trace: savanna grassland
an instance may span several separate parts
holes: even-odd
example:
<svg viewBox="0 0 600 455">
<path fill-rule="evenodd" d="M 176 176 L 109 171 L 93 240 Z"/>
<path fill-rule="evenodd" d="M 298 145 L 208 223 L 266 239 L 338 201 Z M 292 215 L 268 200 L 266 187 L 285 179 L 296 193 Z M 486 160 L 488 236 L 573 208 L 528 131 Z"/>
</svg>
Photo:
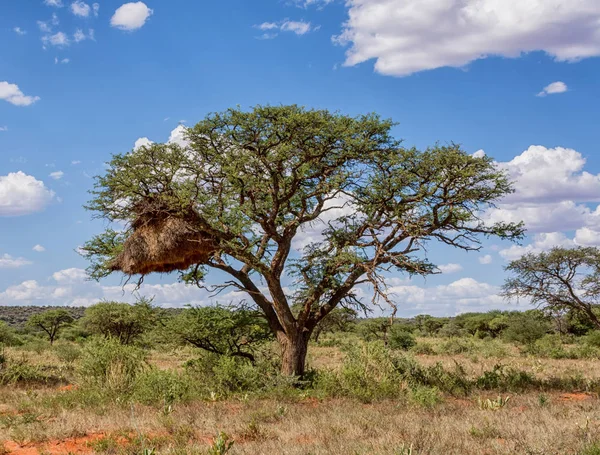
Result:
<svg viewBox="0 0 600 455">
<path fill-rule="evenodd" d="M 600 345 L 596 332 L 577 328 L 582 334 L 558 333 L 550 320 L 532 312 L 524 315 L 495 313 L 458 318 L 426 318 L 397 321 L 390 330 L 382 319 L 354 321 L 322 333 L 309 350 L 309 372 L 299 381 L 280 376 L 275 342 L 265 339 L 252 350 L 254 359 L 208 352 L 190 344 L 164 341 L 167 328 L 173 341 L 172 325 L 146 331 L 130 343 L 92 333 L 84 318 L 63 327 L 60 337 L 51 345 L 43 333 L 24 326 L 4 327 L 0 374 L 0 453 L 21 455 L 74 453 L 99 454 L 571 454 L 600 454 L 600 408 L 597 394 L 600 390 Z"/>
</svg>

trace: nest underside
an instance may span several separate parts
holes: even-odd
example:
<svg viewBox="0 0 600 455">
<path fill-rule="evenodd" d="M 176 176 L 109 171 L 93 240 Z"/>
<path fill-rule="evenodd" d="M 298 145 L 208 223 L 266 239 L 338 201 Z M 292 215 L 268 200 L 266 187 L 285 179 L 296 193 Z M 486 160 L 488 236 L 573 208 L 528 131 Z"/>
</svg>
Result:
<svg viewBox="0 0 600 455">
<path fill-rule="evenodd" d="M 185 216 L 146 211 L 142 216 L 138 216 L 132 223 L 133 231 L 124 244 L 122 252 L 114 259 L 110 265 L 111 270 L 118 270 L 129 275 L 145 275 L 153 272 L 166 273 L 178 270 L 184 270 L 195 264 L 202 264 L 207 262 L 216 249 L 215 242 L 208 234 L 199 230 L 192 213 Z"/>
</svg>

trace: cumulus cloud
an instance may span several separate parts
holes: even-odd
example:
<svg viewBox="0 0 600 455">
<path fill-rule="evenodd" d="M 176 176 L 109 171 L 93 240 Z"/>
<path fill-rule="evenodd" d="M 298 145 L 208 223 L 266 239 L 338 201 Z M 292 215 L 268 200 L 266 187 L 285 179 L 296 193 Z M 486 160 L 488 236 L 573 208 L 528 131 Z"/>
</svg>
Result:
<svg viewBox="0 0 600 455">
<path fill-rule="evenodd" d="M 23 267 L 23 266 L 31 264 L 31 262 L 23 258 L 14 258 L 8 254 L 0 255 L 0 269 L 17 268 Z"/>
<path fill-rule="evenodd" d="M 138 139 L 137 139 L 134 144 L 134 150 L 138 150 L 139 148 L 149 146 L 153 144 L 153 141 L 149 140 L 147 137 L 143 137 Z"/>
<path fill-rule="evenodd" d="M 168 141 L 168 143 L 176 144 L 184 148 L 188 146 L 190 142 L 186 138 L 186 134 L 187 128 L 183 125 L 180 124 L 171 132 Z"/>
<path fill-rule="evenodd" d="M 14 27 L 13 30 L 16 34 L 21 35 L 25 35 L 27 32 L 19 27 Z"/>
<path fill-rule="evenodd" d="M 71 5 L 71 11 L 74 15 L 82 17 L 87 17 L 90 15 L 91 9 L 90 5 L 80 0 L 75 0 Z"/>
<path fill-rule="evenodd" d="M 3 132 L 8 131 L 8 127 L 6 126 L 0 126 L 0 132 Z"/>
<path fill-rule="evenodd" d="M 46 251 L 45 247 L 39 244 L 37 244 L 31 249 L 34 251 L 41 253 Z"/>
<path fill-rule="evenodd" d="M 55 180 L 59 180 L 64 176 L 64 172 L 62 171 L 56 171 L 51 173 L 50 172 L 49 177 L 50 177 Z"/>
<path fill-rule="evenodd" d="M 29 106 L 41 99 L 37 96 L 30 96 L 26 95 L 19 89 L 18 85 L 10 83 L 6 81 L 0 81 L 0 100 L 4 100 L 14 105 L 19 106 Z"/>
<path fill-rule="evenodd" d="M 145 24 L 147 20 L 153 13 L 152 9 L 148 8 L 146 4 L 140 1 L 141 2 L 133 2 L 124 4 L 116 10 L 111 19 L 111 26 L 122 30 L 131 31 L 141 28 Z"/>
<path fill-rule="evenodd" d="M 580 0 L 569 2 L 562 0 L 445 0 L 347 0 L 348 18 L 340 35 L 334 38 L 335 42 L 349 46 L 344 64 L 351 66 L 370 60 L 375 60 L 375 70 L 381 74 L 397 76 L 406 76 L 416 72 L 443 67 L 461 67 L 473 61 L 493 56 L 516 58 L 531 51 L 542 51 L 557 60 L 571 62 L 600 55 L 600 3 L 596 0 Z"/>
<path fill-rule="evenodd" d="M 95 18 L 96 17 L 100 14 L 99 13 L 100 5 L 97 3 L 93 3 L 92 7 Z"/>
<path fill-rule="evenodd" d="M 62 0 L 44 0 L 44 4 L 55 7 L 62 7 L 64 6 L 62 2 Z"/>
<path fill-rule="evenodd" d="M 20 171 L 15 173 L 10 173 L 4 176 L 0 175 L 0 216 L 19 216 L 41 211 L 52 202 L 55 196 L 54 192 L 45 187 L 44 183 Z"/>
<path fill-rule="evenodd" d="M 492 263 L 493 261 L 493 260 L 492 256 L 488 254 L 489 255 L 485 255 L 478 258 L 480 264 L 484 265 L 488 265 Z"/>
<path fill-rule="evenodd" d="M 447 285 L 440 285 L 432 287 L 417 286 L 411 282 L 394 286 L 388 288 L 392 300 L 399 303 L 399 310 L 405 315 L 412 315 L 425 313 L 435 315 L 447 315 L 470 311 L 488 311 L 492 309 L 507 307 L 504 301 L 498 294 L 500 289 L 496 286 L 480 282 L 472 278 L 462 278 Z"/>
<path fill-rule="evenodd" d="M 567 86 L 564 82 L 558 81 L 550 84 L 545 87 L 544 88 L 541 92 L 540 92 L 535 96 L 541 97 L 545 97 L 543 96 L 554 94 L 563 93 L 568 91 L 568 87 Z"/>
<path fill-rule="evenodd" d="M 448 263 L 450 264 L 439 265 L 438 268 L 442 274 L 451 274 L 459 272 L 463 270 L 463 266 L 459 264 L 455 263 Z"/>
<path fill-rule="evenodd" d="M 319 26 L 313 26 L 310 22 L 285 20 L 278 22 L 265 22 L 254 27 L 266 32 L 267 32 L 259 38 L 268 39 L 278 36 L 278 32 L 290 32 L 300 36 L 319 29 Z"/>
<path fill-rule="evenodd" d="M 55 61 L 54 59 L 55 64 L 68 64 L 70 61 L 70 59 L 68 58 L 59 59 L 58 57 L 55 57 Z"/>
</svg>

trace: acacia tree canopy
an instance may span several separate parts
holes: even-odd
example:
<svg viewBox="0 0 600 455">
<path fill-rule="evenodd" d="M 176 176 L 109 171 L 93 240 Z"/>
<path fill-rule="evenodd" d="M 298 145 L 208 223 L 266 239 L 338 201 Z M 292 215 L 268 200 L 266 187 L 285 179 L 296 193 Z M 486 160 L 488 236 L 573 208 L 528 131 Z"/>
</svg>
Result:
<svg viewBox="0 0 600 455">
<path fill-rule="evenodd" d="M 503 288 L 503 295 L 507 298 L 527 298 L 533 304 L 556 314 L 575 313 L 590 321 L 596 328 L 600 328 L 600 250 L 592 247 L 582 247 L 570 249 L 557 247 L 549 251 L 536 254 L 530 253 L 510 263 L 505 269 L 514 275 L 507 279 Z"/>
<path fill-rule="evenodd" d="M 477 250 L 482 235 L 516 240 L 523 235 L 520 224 L 485 224 L 481 212 L 513 190 L 508 179 L 489 157 L 477 158 L 465 153 L 458 145 L 434 146 L 423 151 L 405 147 L 391 135 L 393 123 L 374 114 L 352 117 L 323 110 L 309 110 L 294 106 L 259 106 L 248 112 L 236 108 L 210 115 L 188 131 L 189 145 L 155 144 L 113 157 L 104 176 L 98 177 L 89 208 L 105 220 L 131 223 L 135 218 L 134 206 L 157 194 L 175 211 L 192 207 L 198 216 L 198 229 L 212 237 L 218 248 L 206 262 L 181 272 L 181 279 L 202 284 L 206 272 L 216 268 L 231 278 L 220 286 L 245 291 L 265 316 L 282 349 L 282 371 L 287 374 L 303 374 L 308 341 L 317 324 L 338 305 L 365 307 L 370 304 L 358 298 L 354 288 L 367 282 L 374 291 L 372 303 L 392 301 L 386 291 L 384 277 L 387 272 L 427 275 L 437 270 L 425 256 L 423 246 L 429 241 L 438 241 L 463 250 Z M 85 252 L 91 261 L 90 274 L 98 279 L 110 273 L 110 266 L 131 231 L 120 233 L 108 230 L 86 243 Z M 298 252 L 295 241 L 313 226 L 323 226 L 323 232 L 309 240 L 308 245 Z"/>
<path fill-rule="evenodd" d="M 53 344 L 61 328 L 68 324 L 72 323 L 74 319 L 70 312 L 64 309 L 51 309 L 40 313 L 32 315 L 27 321 L 27 326 L 31 327 L 44 332 L 48 337 L 51 344 Z"/>
</svg>

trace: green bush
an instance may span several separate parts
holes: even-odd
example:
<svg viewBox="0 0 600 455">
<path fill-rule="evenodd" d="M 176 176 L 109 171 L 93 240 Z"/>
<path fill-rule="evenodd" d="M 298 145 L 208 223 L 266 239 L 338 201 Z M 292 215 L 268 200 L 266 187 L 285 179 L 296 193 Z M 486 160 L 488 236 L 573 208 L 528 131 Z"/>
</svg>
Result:
<svg viewBox="0 0 600 455">
<path fill-rule="evenodd" d="M 71 343 L 61 343 L 55 345 L 53 349 L 58 359 L 66 363 L 72 364 L 81 357 L 81 348 Z"/>
<path fill-rule="evenodd" d="M 84 346 L 79 367 L 79 375 L 82 385 L 101 387 L 124 392 L 130 390 L 139 374 L 143 371 L 146 365 L 144 352 L 136 347 L 122 344 L 116 339 L 103 339 L 95 338 L 87 342 Z"/>
<path fill-rule="evenodd" d="M 473 352 L 475 348 L 475 344 L 472 340 L 463 338 L 452 338 L 446 341 L 445 341 L 439 345 L 437 350 L 439 354 L 444 354 L 453 355 L 469 353 Z"/>
<path fill-rule="evenodd" d="M 416 342 L 416 344 L 411 348 L 411 352 L 417 355 L 434 355 L 437 353 L 431 343 L 425 342 Z"/>
<path fill-rule="evenodd" d="M 504 330 L 502 336 L 506 341 L 523 344 L 531 344 L 540 339 L 550 331 L 551 327 L 551 323 L 539 312 L 534 310 L 521 313 L 512 313 L 508 319 L 507 326 Z"/>
<path fill-rule="evenodd" d="M 408 350 L 416 345 L 416 340 L 414 336 L 409 332 L 403 329 L 399 326 L 393 326 L 390 332 L 389 336 L 389 340 L 388 344 L 391 349 Z"/>
<path fill-rule="evenodd" d="M 409 390 L 409 396 L 410 400 L 414 403 L 421 407 L 427 408 L 431 408 L 443 401 L 443 398 L 440 392 L 436 387 L 422 386 L 417 386 Z"/>
<path fill-rule="evenodd" d="M 584 337 L 584 343 L 588 345 L 596 348 L 600 348 L 600 331 L 594 331 L 588 332 L 587 336 Z"/>
</svg>

